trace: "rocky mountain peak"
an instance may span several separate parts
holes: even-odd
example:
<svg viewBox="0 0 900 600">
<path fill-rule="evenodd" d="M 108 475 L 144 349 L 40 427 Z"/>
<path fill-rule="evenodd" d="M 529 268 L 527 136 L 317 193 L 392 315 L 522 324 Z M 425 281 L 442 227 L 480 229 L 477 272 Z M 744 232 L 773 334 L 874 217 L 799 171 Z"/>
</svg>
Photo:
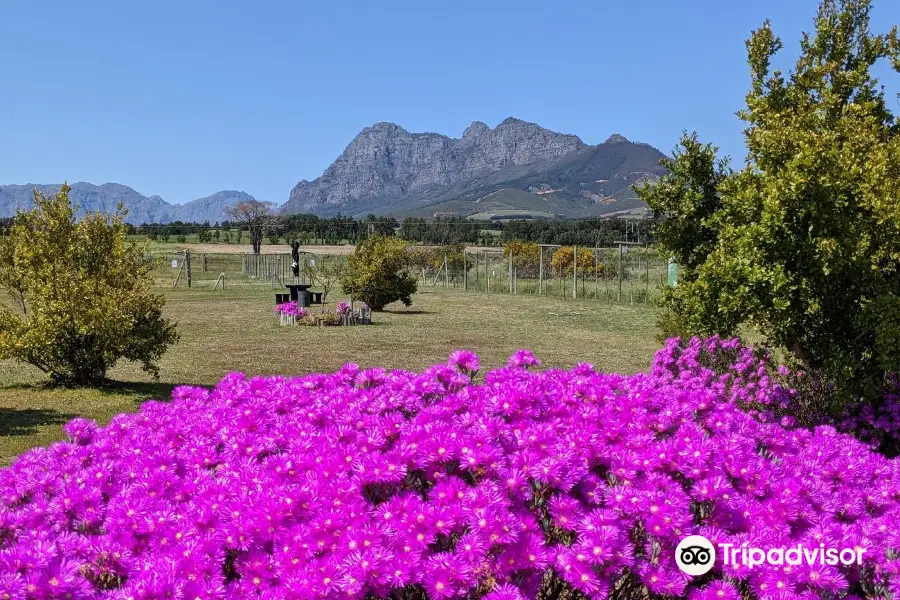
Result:
<svg viewBox="0 0 900 600">
<path fill-rule="evenodd" d="M 628 143 L 629 141 L 627 138 L 617 133 L 613 133 L 604 143 L 609 144 L 624 143 Z"/>
<path fill-rule="evenodd" d="M 288 201 L 283 208 L 283 212 L 312 212 L 324 214 L 346 211 L 363 201 L 398 198 L 419 190 L 451 185 L 504 168 L 517 167 L 556 158 L 584 148 L 585 144 L 576 136 L 555 132 L 510 116 L 493 129 L 481 121 L 475 121 L 464 132 L 462 138 L 452 138 L 438 133 L 410 133 L 397 124 L 381 122 L 363 129 L 331 166 L 316 181 L 300 181 L 292 191 Z"/>
<path fill-rule="evenodd" d="M 477 137 L 485 133 L 489 133 L 491 129 L 487 124 L 481 121 L 474 121 L 464 130 L 462 138 L 467 139 Z"/>
</svg>

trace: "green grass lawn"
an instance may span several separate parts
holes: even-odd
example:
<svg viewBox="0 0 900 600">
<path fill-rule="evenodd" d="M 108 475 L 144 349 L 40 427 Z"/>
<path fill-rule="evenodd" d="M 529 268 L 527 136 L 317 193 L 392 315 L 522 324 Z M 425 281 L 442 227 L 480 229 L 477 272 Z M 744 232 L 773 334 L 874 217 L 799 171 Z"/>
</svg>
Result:
<svg viewBox="0 0 900 600">
<path fill-rule="evenodd" d="M 137 410 L 141 402 L 149 398 L 166 399 L 176 384 L 212 385 L 230 370 L 251 374 L 298 374 L 335 370 L 346 362 L 416 370 L 444 360 L 453 349 L 464 348 L 478 351 L 484 368 L 499 367 L 516 348 L 530 348 L 547 366 L 570 367 L 579 362 L 592 362 L 599 370 L 631 372 L 647 369 L 658 345 L 655 339 L 656 310 L 645 306 L 612 305 L 596 301 L 481 294 L 427 289 L 416 295 L 410 310 L 396 304 L 395 311 L 377 314 L 373 326 L 316 328 L 308 327 L 280 327 L 273 313 L 273 292 L 264 286 L 234 286 L 225 291 L 168 289 L 167 315 L 177 321 L 181 340 L 162 358 L 160 381 L 154 382 L 133 365 L 121 364 L 110 375 L 117 382 L 106 389 L 50 389 L 41 373 L 28 366 L 0 360 L 0 464 L 8 464 L 16 455 L 33 446 L 45 445 L 64 436 L 60 426 L 73 416 L 85 416 L 104 422 L 117 413 Z M 329 297 L 331 308 L 340 296 Z"/>
</svg>

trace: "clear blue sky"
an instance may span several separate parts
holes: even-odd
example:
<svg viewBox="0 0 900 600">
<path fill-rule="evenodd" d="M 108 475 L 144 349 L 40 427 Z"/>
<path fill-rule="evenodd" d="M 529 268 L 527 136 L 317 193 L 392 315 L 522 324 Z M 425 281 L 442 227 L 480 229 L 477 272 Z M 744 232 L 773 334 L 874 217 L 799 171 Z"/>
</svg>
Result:
<svg viewBox="0 0 900 600">
<path fill-rule="evenodd" d="M 265 200 L 284 202 L 297 180 L 316 178 L 362 128 L 378 121 L 394 121 L 411 131 L 433 131 L 456 136 L 474 119 L 493 126 L 511 115 L 599 144 L 614 131 L 670 152 L 682 129 L 696 130 L 733 157 L 744 158 L 740 123 L 735 116 L 748 86 L 744 39 L 768 16 L 786 43 L 785 60 L 793 58 L 800 32 L 810 28 L 818 0 L 596 0 L 364 1 L 322 2 L 221 0 L 45 1 L 3 2 L 0 41 L 0 183 L 115 182 L 180 203 L 224 189 L 243 190 Z M 900 21 L 900 1 L 876 0 L 872 29 L 881 31 Z"/>
</svg>

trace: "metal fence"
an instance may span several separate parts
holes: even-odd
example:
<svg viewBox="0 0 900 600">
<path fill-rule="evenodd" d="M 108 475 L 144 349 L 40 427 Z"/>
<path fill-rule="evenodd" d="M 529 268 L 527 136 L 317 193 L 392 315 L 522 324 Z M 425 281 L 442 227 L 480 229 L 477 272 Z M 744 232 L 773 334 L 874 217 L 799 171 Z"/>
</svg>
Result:
<svg viewBox="0 0 900 600">
<path fill-rule="evenodd" d="M 293 277 L 291 255 L 286 253 L 259 254 L 243 253 L 202 253 L 187 251 L 155 251 L 144 254 L 151 274 L 156 286 L 203 288 L 226 288 L 231 285 L 266 285 L 273 289 L 280 288 L 286 283 L 310 283 L 306 269 L 301 268 L 299 277 Z M 305 252 L 301 254 L 301 267 L 306 264 L 327 264 L 331 261 L 343 261 L 344 257 L 322 255 Z"/>
<path fill-rule="evenodd" d="M 555 248 L 543 247 L 537 264 L 521 265 L 513 256 L 505 255 L 502 250 L 486 250 L 446 256 L 438 266 L 419 267 L 420 288 L 441 288 L 492 294 L 527 295 L 540 295 L 563 298 L 588 298 L 617 303 L 652 303 L 661 297 L 663 287 L 667 281 L 668 261 L 651 248 L 624 244 L 614 248 L 575 248 L 572 262 L 578 267 L 555 267 L 552 258 Z"/>
<path fill-rule="evenodd" d="M 652 303 L 660 297 L 668 276 L 668 261 L 652 248 L 625 244 L 611 248 L 575 248 L 573 260 L 579 267 L 558 268 L 552 258 L 558 247 L 542 247 L 539 260 L 524 265 L 499 249 L 484 249 L 431 256 L 430 263 L 414 266 L 421 290 L 438 290 L 443 289 L 486 294 L 529 295 L 563 298 L 586 298 L 615 303 Z M 311 283 L 304 265 L 313 264 L 321 266 L 345 262 L 347 257 L 301 252 L 300 278 L 293 278 L 291 254 L 207 253 L 167 251 L 147 253 L 146 260 L 151 264 L 151 274 L 157 286 L 221 289 L 230 286 L 266 286 L 278 290 L 288 283 Z"/>
</svg>

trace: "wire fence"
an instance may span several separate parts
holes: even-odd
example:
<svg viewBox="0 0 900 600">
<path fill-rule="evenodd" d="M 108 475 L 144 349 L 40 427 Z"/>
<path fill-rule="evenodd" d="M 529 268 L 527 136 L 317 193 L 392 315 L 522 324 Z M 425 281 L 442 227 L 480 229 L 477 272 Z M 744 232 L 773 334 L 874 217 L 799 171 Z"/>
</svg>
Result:
<svg viewBox="0 0 900 600">
<path fill-rule="evenodd" d="M 554 259 L 559 247 L 542 247 L 538 255 L 525 260 L 499 249 L 468 250 L 443 254 L 432 252 L 426 260 L 414 260 L 412 268 L 417 277 L 420 290 L 451 290 L 471 293 L 544 296 L 562 298 L 587 298 L 613 303 L 638 304 L 654 303 L 660 298 L 668 277 L 668 261 L 651 247 L 624 244 L 616 247 L 561 249 L 572 254 L 569 260 Z M 199 253 L 180 251 L 149 252 L 146 257 L 151 266 L 151 274 L 157 286 L 226 289 L 230 286 L 263 286 L 280 290 L 288 283 L 314 284 L 306 267 L 344 264 L 348 257 L 302 252 L 298 278 L 293 275 L 291 255 L 286 253 L 261 254 L 215 253 Z"/>
<path fill-rule="evenodd" d="M 255 254 L 247 253 L 202 253 L 186 251 L 153 251 L 145 254 L 145 259 L 150 269 L 150 275 L 157 287 L 178 287 L 225 289 L 229 286 L 266 286 L 278 290 L 288 283 L 311 283 L 306 265 L 323 265 L 344 261 L 345 257 L 316 254 L 305 252 L 301 253 L 301 262 L 298 276 L 294 277 L 291 254 L 285 253 Z"/>
<path fill-rule="evenodd" d="M 420 289 L 441 288 L 491 294 L 530 295 L 566 298 L 587 298 L 616 303 L 652 303 L 660 298 L 668 277 L 668 260 L 660 256 L 655 249 L 642 246 L 624 244 L 611 248 L 562 248 L 555 246 L 545 246 L 526 257 L 501 250 L 483 249 L 477 252 L 470 251 L 429 256 L 417 265 Z"/>
</svg>

